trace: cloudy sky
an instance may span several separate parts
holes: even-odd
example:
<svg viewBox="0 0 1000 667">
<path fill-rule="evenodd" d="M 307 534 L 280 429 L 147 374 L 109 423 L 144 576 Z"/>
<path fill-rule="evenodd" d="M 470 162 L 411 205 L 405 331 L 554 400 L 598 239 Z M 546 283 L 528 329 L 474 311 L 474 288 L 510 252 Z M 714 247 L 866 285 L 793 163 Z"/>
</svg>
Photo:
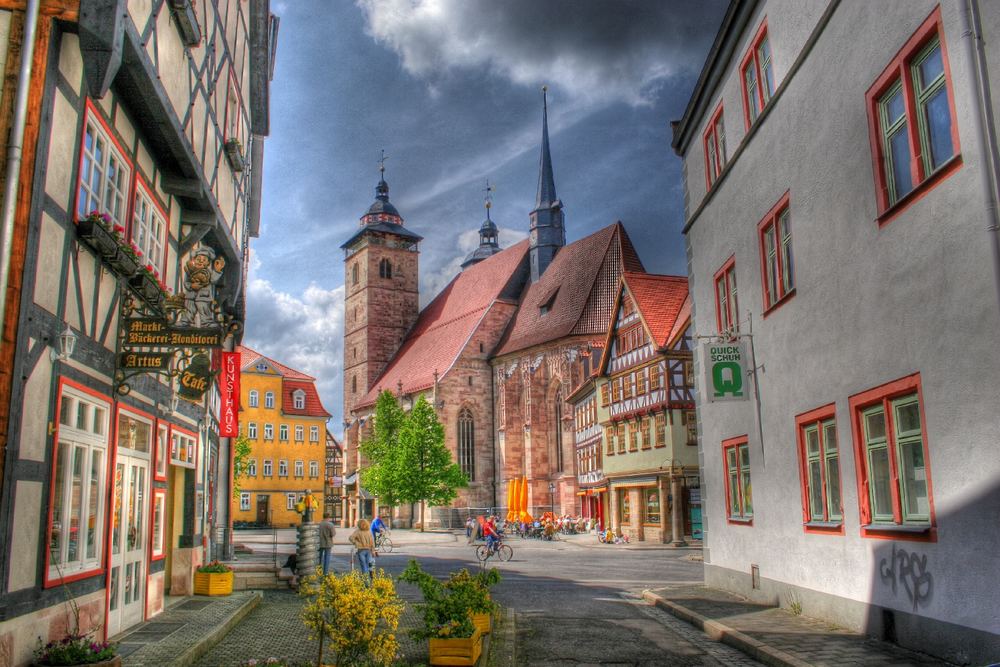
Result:
<svg viewBox="0 0 1000 667">
<path fill-rule="evenodd" d="M 550 139 L 557 192 L 564 203 L 568 242 L 621 219 L 649 271 L 684 274 L 680 161 L 670 150 L 669 121 L 681 116 L 728 2 L 723 0 L 371 0 L 272 0 L 271 7 L 281 20 L 271 100 L 271 134 L 266 142 L 261 236 L 253 241 L 245 344 L 315 377 L 335 435 L 342 431 L 343 254 L 340 248 L 374 199 L 379 151 L 385 150 L 390 197 L 410 229 L 424 236 L 420 257 L 421 306 L 426 303 L 457 273 L 459 263 L 478 243 L 477 229 L 484 218 L 483 189 L 486 178 L 495 186 L 493 214 L 505 246 L 526 236 L 537 184 L 541 117 L 541 85 L 548 85 Z"/>
</svg>

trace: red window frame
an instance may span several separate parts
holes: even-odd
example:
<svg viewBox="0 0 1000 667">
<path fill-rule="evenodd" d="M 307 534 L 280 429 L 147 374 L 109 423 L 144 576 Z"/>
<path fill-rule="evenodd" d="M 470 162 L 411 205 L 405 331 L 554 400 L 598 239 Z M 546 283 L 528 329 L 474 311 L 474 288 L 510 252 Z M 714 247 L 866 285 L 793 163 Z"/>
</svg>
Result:
<svg viewBox="0 0 1000 667">
<path fill-rule="evenodd" d="M 827 517 L 815 520 L 811 515 L 809 489 L 808 457 L 805 439 L 805 430 L 810 427 L 835 418 L 835 404 L 831 403 L 796 416 L 796 433 L 799 461 L 799 467 L 801 488 L 804 532 L 808 533 L 844 535 L 843 507 L 841 509 L 842 519 L 830 521 Z M 825 512 L 828 496 L 826 464 L 822 439 L 820 452 L 822 491 Z M 843 476 L 838 474 L 839 490 L 842 505 L 843 503 Z M 842 459 L 838 441 L 837 445 L 838 457 L 838 467 Z M 817 522 L 828 522 L 829 525 L 817 525 Z"/>
<path fill-rule="evenodd" d="M 736 449 L 737 472 L 741 493 L 745 493 L 743 490 L 743 483 L 742 470 L 738 447 L 742 445 L 748 445 L 748 435 L 745 434 L 722 441 L 722 454 L 723 476 L 725 491 L 725 510 L 727 521 L 730 525 L 753 526 L 753 515 L 747 518 L 733 517 L 730 512 L 731 502 L 731 493 L 729 485 L 729 473 L 727 459 L 727 453 L 729 449 Z M 743 500 L 741 495 L 740 502 L 742 512 L 743 504 Z"/>
<path fill-rule="evenodd" d="M 73 201 L 73 210 L 72 214 L 74 222 L 79 222 L 80 218 L 79 210 L 80 187 L 83 174 L 84 146 L 86 140 L 87 120 L 93 118 L 102 128 L 129 169 L 128 188 L 126 194 L 124 227 L 129 226 L 132 217 L 133 195 L 136 171 L 135 165 L 130 155 L 123 147 L 111 125 L 90 98 L 85 98 L 84 120 L 77 145 L 78 149 L 78 160 Z"/>
<path fill-rule="evenodd" d="M 882 226 L 922 197 L 937 184 L 955 172 L 962 164 L 961 150 L 948 52 L 942 23 L 940 6 L 937 6 L 896 54 L 866 93 L 866 103 L 873 170 L 875 180 L 878 215 L 876 221 Z M 939 39 L 951 120 L 951 133 L 954 152 L 952 157 L 931 174 L 924 173 L 924 166 L 921 158 L 920 139 L 915 96 L 909 65 L 912 61 L 935 36 Z M 896 82 L 901 80 L 906 113 L 908 142 L 910 147 L 912 190 L 890 204 L 888 180 L 885 171 L 885 159 L 879 110 L 880 99 Z"/>
<path fill-rule="evenodd" d="M 153 189 L 142 175 L 138 173 L 136 169 L 130 199 L 128 223 L 125 237 L 131 241 L 133 232 L 133 226 L 135 222 L 135 208 L 140 186 L 144 190 L 145 194 L 162 217 L 164 223 L 163 238 L 161 239 L 162 257 L 159 264 L 151 263 L 158 273 L 161 281 L 166 282 L 166 274 L 167 260 L 169 253 L 169 239 L 170 219 L 166 208 L 160 201 Z M 144 266 L 146 263 L 145 258 L 141 258 Z"/>
<path fill-rule="evenodd" d="M 166 555 L 166 547 L 168 542 L 166 534 L 166 517 L 167 511 L 166 498 L 167 488 L 159 488 L 153 487 L 151 495 L 151 500 L 149 516 L 149 563 L 165 559 Z M 162 544 L 158 554 L 156 550 L 154 541 L 155 509 L 157 498 L 163 498 L 163 515 L 161 518 L 161 528 Z M 147 564 L 147 574 L 149 571 Z"/>
<path fill-rule="evenodd" d="M 167 454 L 169 465 L 170 457 L 170 444 L 172 444 L 172 437 L 175 432 L 182 434 L 189 438 L 193 439 L 194 443 L 194 467 L 189 469 L 194 470 L 196 476 L 200 469 L 199 455 L 201 447 L 200 437 L 197 432 L 172 424 L 171 423 L 169 435 Z"/>
<path fill-rule="evenodd" d="M 758 56 L 758 49 L 762 42 L 768 37 L 767 24 L 767 19 L 765 18 L 758 29 L 750 46 L 741 61 L 738 73 L 741 83 L 745 127 L 747 131 L 758 119 L 750 119 L 750 113 L 749 98 L 744 73 L 748 65 L 753 62 L 757 78 L 757 100 L 759 105 L 758 118 L 763 114 L 766 104 L 763 95 L 763 83 Z M 772 73 L 774 65 L 773 51 L 772 49 L 771 61 Z"/>
<path fill-rule="evenodd" d="M 788 211 L 790 202 L 790 191 L 786 191 L 779 201 L 773 206 L 758 224 L 758 237 L 761 271 L 763 310 L 764 317 L 795 295 L 794 272 L 794 267 L 792 281 L 788 290 L 784 291 L 784 276 L 788 269 L 784 264 L 780 230 L 778 224 L 781 215 Z M 778 294 L 771 296 L 767 278 L 767 264 L 768 260 L 765 239 L 766 230 L 773 228 L 776 247 L 776 282 Z"/>
<path fill-rule="evenodd" d="M 930 458 L 928 448 L 925 407 L 919 372 L 856 394 L 848 398 L 854 447 L 856 475 L 861 522 L 860 531 L 862 537 L 882 539 L 937 542 L 937 531 Z M 919 402 L 923 452 L 929 508 L 929 526 L 919 532 L 906 532 L 897 529 L 903 525 L 899 483 L 899 474 L 892 412 L 889 403 L 894 399 L 916 393 Z M 889 454 L 892 502 L 894 519 L 894 526 L 869 524 L 871 515 L 868 478 L 867 455 L 861 418 L 863 410 L 881 402 L 885 410 L 887 447 Z"/>
<path fill-rule="evenodd" d="M 112 518 L 110 509 L 106 506 L 103 520 L 104 544 L 99 566 L 90 570 L 74 573 L 70 575 L 51 577 L 50 572 L 51 550 L 51 536 L 56 487 L 55 480 L 58 451 L 58 446 L 54 446 L 50 464 L 48 502 L 46 522 L 44 557 L 43 588 L 48 588 L 96 576 L 106 572 L 110 547 L 110 529 Z M 60 375 L 57 387 L 58 391 L 53 421 L 54 427 L 52 438 L 54 443 L 59 443 L 60 418 L 62 403 L 63 389 L 67 386 L 107 403 L 108 414 L 107 445 L 105 478 L 106 482 L 105 497 L 99 500 L 105 503 L 113 486 L 112 477 L 114 469 L 116 446 L 116 412 L 112 398 Z"/>
<path fill-rule="evenodd" d="M 718 138 L 717 127 L 719 121 L 723 120 L 723 133 L 724 130 L 723 104 L 720 102 L 709 123 L 703 135 L 703 142 L 706 172 L 706 190 L 710 189 L 719 177 L 726 163 L 726 157 L 724 153 L 724 139 L 721 151 Z M 715 160 L 710 159 L 709 146 L 714 147 Z"/>
<path fill-rule="evenodd" d="M 739 331 L 738 312 L 738 302 L 734 305 L 732 297 L 731 277 L 735 279 L 735 255 L 729 257 L 719 270 L 714 274 L 713 285 L 716 308 L 717 329 L 720 333 L 731 327 L 735 331 Z M 730 327 L 723 327 L 722 305 L 719 299 L 718 284 L 724 280 L 726 296 L 726 314 Z"/>
</svg>

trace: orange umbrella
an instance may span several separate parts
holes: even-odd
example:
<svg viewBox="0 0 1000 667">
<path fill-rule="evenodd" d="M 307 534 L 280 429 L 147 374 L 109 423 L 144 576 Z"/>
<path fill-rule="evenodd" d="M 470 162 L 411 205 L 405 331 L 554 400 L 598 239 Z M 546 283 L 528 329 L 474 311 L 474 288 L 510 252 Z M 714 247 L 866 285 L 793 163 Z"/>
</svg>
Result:
<svg viewBox="0 0 1000 667">
<path fill-rule="evenodd" d="M 531 521 L 530 513 L 528 515 L 528 486 L 526 477 L 522 477 L 522 481 L 519 490 L 520 499 L 519 500 L 519 508 L 522 521 Z"/>
<path fill-rule="evenodd" d="M 508 511 L 506 515 L 507 521 L 516 521 L 514 504 L 513 500 L 514 496 L 514 487 L 513 480 L 508 480 L 507 496 L 507 500 L 506 504 Z"/>
</svg>

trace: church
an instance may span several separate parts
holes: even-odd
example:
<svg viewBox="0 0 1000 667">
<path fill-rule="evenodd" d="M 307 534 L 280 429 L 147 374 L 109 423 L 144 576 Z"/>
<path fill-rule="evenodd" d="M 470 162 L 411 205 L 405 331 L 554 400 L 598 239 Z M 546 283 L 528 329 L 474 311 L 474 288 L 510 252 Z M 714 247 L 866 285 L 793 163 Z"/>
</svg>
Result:
<svg viewBox="0 0 1000 667">
<path fill-rule="evenodd" d="M 450 507 L 430 508 L 427 526 L 455 526 L 463 522 L 468 507 L 482 513 L 503 506 L 509 480 L 527 478 L 529 512 L 581 513 L 575 464 L 573 410 L 565 399 L 598 368 L 622 274 L 646 272 L 620 221 L 567 245 L 563 205 L 556 193 L 547 124 L 547 105 L 543 96 L 540 168 L 535 208 L 529 213 L 530 237 L 505 249 L 499 246 L 498 229 L 488 215 L 479 230 L 480 244 L 463 262 L 461 271 L 423 310 L 419 310 L 418 265 L 420 236 L 405 226 L 403 217 L 391 202 L 384 174 L 376 188 L 376 200 L 361 218 L 358 230 L 343 244 L 345 267 L 344 398 L 344 525 L 380 513 L 395 525 L 410 526 L 417 517 L 418 507 L 384 508 L 360 486 L 358 471 L 366 464 L 357 446 L 370 432 L 369 420 L 381 391 L 392 390 L 406 410 L 422 395 L 434 405 L 446 434 L 446 444 L 470 481 Z"/>
</svg>

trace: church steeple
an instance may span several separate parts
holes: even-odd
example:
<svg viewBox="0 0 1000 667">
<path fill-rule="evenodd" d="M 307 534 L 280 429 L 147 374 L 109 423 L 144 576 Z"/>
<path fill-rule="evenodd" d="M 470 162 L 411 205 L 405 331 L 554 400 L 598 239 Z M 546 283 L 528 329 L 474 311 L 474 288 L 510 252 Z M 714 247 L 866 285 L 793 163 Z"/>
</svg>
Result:
<svg viewBox="0 0 1000 667">
<path fill-rule="evenodd" d="M 480 243 L 478 248 L 468 255 L 461 265 L 462 270 L 481 261 L 499 252 L 498 228 L 491 219 L 490 214 L 492 206 L 492 193 L 494 189 L 487 179 L 485 190 L 485 205 L 487 218 L 482 224 L 479 230 Z"/>
<path fill-rule="evenodd" d="M 537 281 L 551 262 L 559 248 L 565 245 L 565 233 L 562 203 L 556 195 L 549 143 L 547 120 L 547 87 L 543 86 L 543 120 L 539 178 L 536 199 L 536 207 L 530 214 L 530 265 L 532 282 Z"/>
</svg>

